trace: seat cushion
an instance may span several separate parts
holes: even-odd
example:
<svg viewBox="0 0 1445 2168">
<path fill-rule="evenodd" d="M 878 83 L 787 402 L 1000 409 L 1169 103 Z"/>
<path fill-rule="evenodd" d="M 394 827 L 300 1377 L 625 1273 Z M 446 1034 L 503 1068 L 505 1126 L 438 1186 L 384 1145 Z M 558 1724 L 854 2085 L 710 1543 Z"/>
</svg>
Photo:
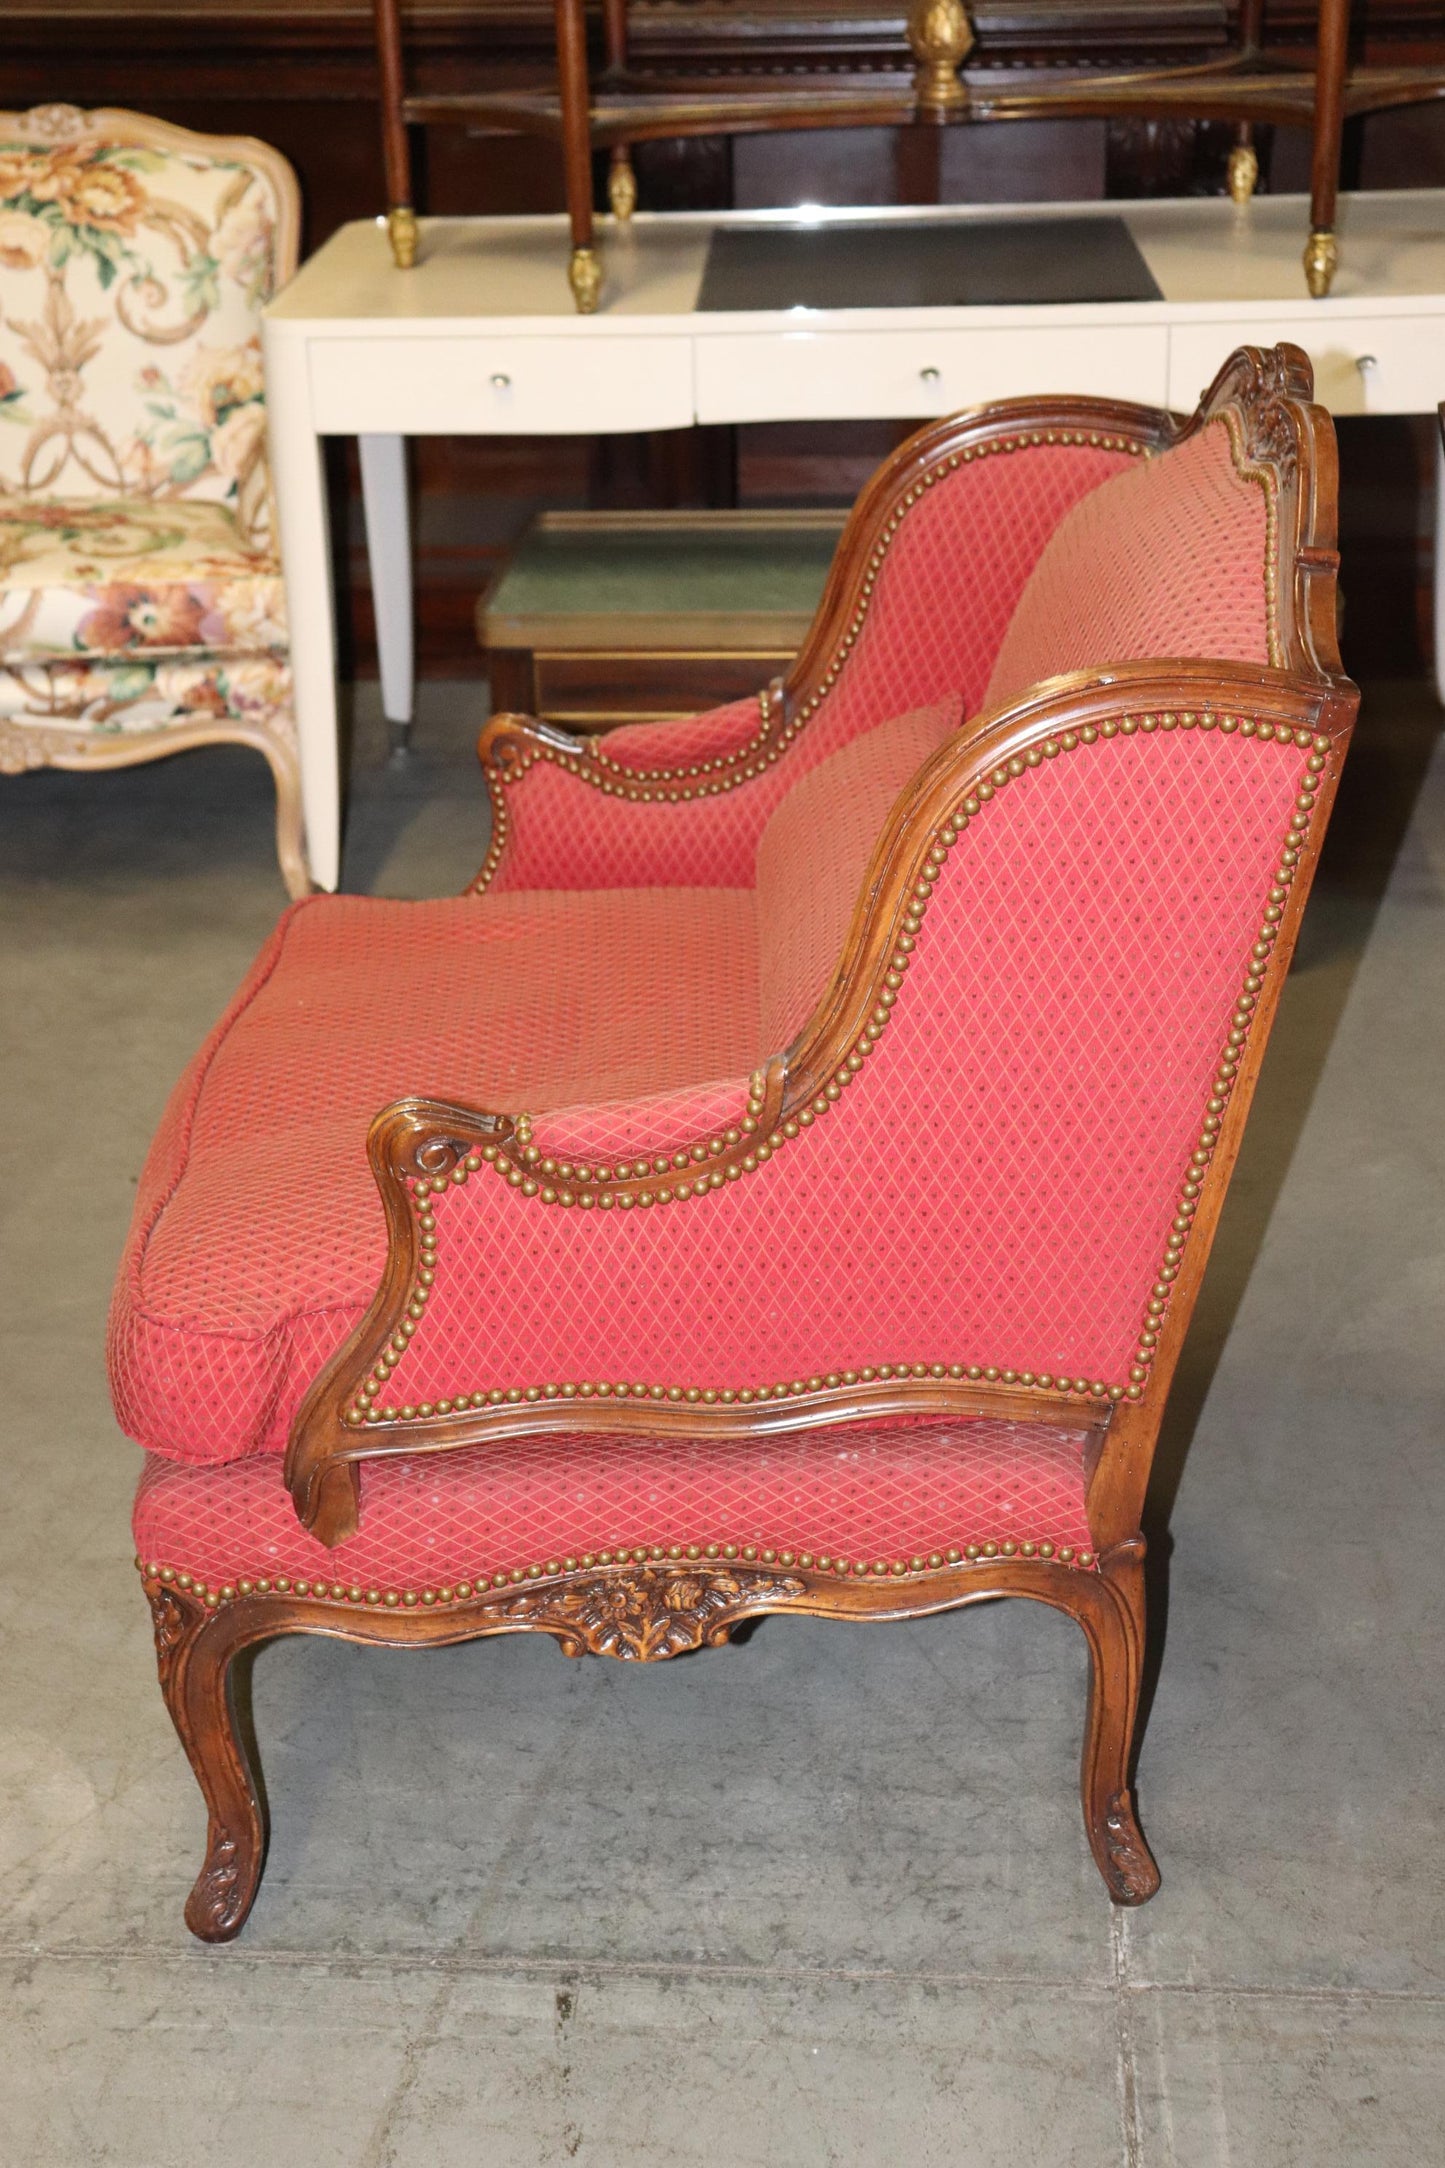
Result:
<svg viewBox="0 0 1445 2168">
<path fill-rule="evenodd" d="M 758 844 L 756 882 L 759 933 L 759 976 L 762 1034 L 768 1048 L 784 1049 L 799 1032 L 827 990 L 837 968 L 872 853 L 897 798 L 936 749 L 963 722 L 963 701 L 956 695 L 885 722 L 855 738 L 797 779 L 768 819 Z"/>
<path fill-rule="evenodd" d="M 198 500 L 82 502 L 0 494 L 0 662 L 19 663 L 58 657 L 191 657 L 215 653 L 281 655 L 288 645 L 280 563 L 268 550 L 247 547 L 230 506 Z"/>
<path fill-rule="evenodd" d="M 0 765 L 41 765 L 57 759 L 111 757 L 122 753 L 124 740 L 158 731 L 233 721 L 252 726 L 291 716 L 292 679 L 289 661 L 273 654 L 257 654 L 169 660 L 97 659 L 0 664 L 0 721 L 23 727 L 7 732 Z"/>
<path fill-rule="evenodd" d="M 1236 468 L 1229 424 L 1221 417 L 1173 448 L 1117 473 L 1063 514 L 1022 588 L 989 678 L 986 705 L 1008 704 L 1033 684 L 1063 673 L 1131 660 L 1196 657 L 1266 663 L 1271 660 L 1267 599 L 1268 526 L 1264 485 Z"/>
<path fill-rule="evenodd" d="M 419 1093 L 504 1112 L 535 1113 L 747 1076 L 759 1058 L 754 901 L 750 890 L 611 891 L 601 895 L 553 892 L 413 903 L 344 896 L 314 897 L 288 911 L 217 1029 L 173 1094 L 144 1170 L 111 1314 L 111 1381 L 120 1422 L 144 1446 L 184 1461 L 222 1461 L 283 1445 L 300 1393 L 358 1320 L 380 1281 L 386 1254 L 384 1219 L 364 1150 L 371 1118 L 398 1097 Z"/>
<path fill-rule="evenodd" d="M 137 1492 L 133 1536 L 142 1563 L 183 1572 L 216 1593 L 245 1581 L 288 1582 L 350 1602 L 428 1602 L 568 1564 L 608 1563 L 622 1553 L 779 1552 L 858 1573 L 888 1573 L 989 1544 L 1048 1545 L 1083 1565 L 1092 1563 L 1084 1488 L 1085 1433 L 1007 1421 L 930 1416 L 758 1439 L 694 1441 L 597 1434 L 523 1439 L 442 1454 L 372 1462 L 362 1472 L 362 1510 L 358 1533 L 334 1550 L 321 1545 L 300 1526 L 274 1457 L 199 1470 L 149 1456 Z"/>
</svg>

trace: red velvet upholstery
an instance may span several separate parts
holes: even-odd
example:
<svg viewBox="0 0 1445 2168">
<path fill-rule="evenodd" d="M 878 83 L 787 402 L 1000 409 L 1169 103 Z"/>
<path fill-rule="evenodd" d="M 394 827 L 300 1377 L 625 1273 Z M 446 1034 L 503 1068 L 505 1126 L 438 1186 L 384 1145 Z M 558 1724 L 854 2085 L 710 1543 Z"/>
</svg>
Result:
<svg viewBox="0 0 1445 2168">
<path fill-rule="evenodd" d="M 605 1551 L 716 1545 L 803 1552 L 872 1572 L 985 1543 L 1046 1544 L 1089 1557 L 1090 1533 L 1084 1508 L 1083 1435 L 1011 1422 L 934 1418 L 759 1440 L 669 1441 L 617 1434 L 514 1440 L 459 1453 L 374 1463 L 364 1470 L 362 1527 L 350 1541 L 328 1550 L 300 1527 L 273 1457 L 203 1471 L 148 1458 L 135 1502 L 134 1539 L 141 1559 L 185 1571 L 212 1587 L 280 1575 L 346 1590 L 425 1594 Z"/>
<path fill-rule="evenodd" d="M 111 1315 L 110 1361 L 117 1412 L 131 1436 L 179 1459 L 227 1459 L 263 1447 L 280 1451 L 301 1390 L 361 1316 L 385 1265 L 385 1226 L 364 1150 L 370 1118 L 394 1098 L 417 1091 L 518 1112 L 621 1099 L 736 1076 L 728 1103 L 741 1105 L 758 1048 L 754 901 L 749 891 L 688 890 L 402 902 L 319 896 L 288 911 L 217 1029 L 175 1090 L 143 1173 Z"/>
<path fill-rule="evenodd" d="M 371 1116 L 407 1093 L 531 1115 L 540 1152 L 610 1162 L 684 1150 L 743 1117 L 750 1073 L 798 1032 L 832 976 L 869 854 L 898 790 L 994 677 L 1072 665 L 1093 638 L 1173 641 L 1207 655 L 1252 653 L 1264 639 L 1263 495 L 1231 470 L 1222 427 L 1144 467 L 1124 455 L 1061 446 L 985 458 L 923 494 L 898 530 L 863 629 L 836 686 L 778 764 L 744 788 L 698 804 L 633 806 L 541 764 L 510 792 L 515 838 L 504 868 L 552 869 L 557 885 L 421 905 L 319 897 L 289 913 L 169 1106 L 143 1177 L 112 1316 L 111 1370 L 121 1422 L 152 1453 L 179 1462 L 228 1462 L 281 1450 L 304 1388 L 361 1316 L 385 1264 L 385 1228 L 363 1149 Z M 566 1210 L 482 1170 L 438 1199 L 436 1284 L 386 1393 L 397 1408 L 558 1392 L 775 1394 L 829 1373 L 953 1365 L 1129 1392 L 1143 1373 L 1140 1330 L 1308 755 L 1277 739 L 1182 728 L 1109 736 L 1026 770 L 969 822 L 934 879 L 927 919 L 881 1036 L 849 1089 L 752 1173 L 661 1211 Z M 1209 534 L 1229 569 L 1201 580 L 1196 559 Z M 1113 527 L 1134 522 L 1149 545 L 1110 549 Z M 985 556 L 965 544 L 983 513 L 996 522 Z M 596 851 L 567 809 L 586 804 Z M 572 795 L 536 795 L 548 774 Z M 735 734 L 738 710 L 708 726 Z"/>
<path fill-rule="evenodd" d="M 1236 471 L 1227 421 L 1220 417 L 1168 454 L 1134 464 L 1079 502 L 1061 517 L 1027 582 L 1003 638 L 989 681 L 985 704 L 1002 706 L 1045 677 L 1113 661 L 1198 656 L 1264 663 L 1271 661 L 1263 569 L 1266 551 L 1266 503 L 1263 485 Z"/>
<path fill-rule="evenodd" d="M 894 801 L 930 755 L 963 720 L 962 701 L 956 697 L 896 718 L 856 737 L 796 781 L 765 825 L 758 844 L 755 875 L 759 938 L 761 1043 L 769 1051 L 786 1047 L 809 1018 L 836 971 L 870 857 Z"/>
<path fill-rule="evenodd" d="M 947 858 L 890 1022 L 848 1091 L 756 1172 L 707 1195 L 646 1212 L 567 1211 L 521 1195 L 487 1168 L 435 1200 L 438 1269 L 424 1316 L 388 1383 L 386 1401 L 401 1408 L 482 1392 L 599 1381 L 626 1388 L 755 1389 L 865 1365 L 963 1363 L 1127 1385 L 1146 1308 L 1309 755 L 1296 745 L 1196 730 L 1118 735 L 1026 771 L 972 821 Z M 507 1300 L 498 1301 L 490 1260 L 506 1259 Z"/>
<path fill-rule="evenodd" d="M 725 795 L 688 804 L 635 803 L 602 794 L 554 765 L 541 762 L 508 789 L 512 831 L 491 891 L 545 887 L 594 889 L 643 883 L 723 885 L 750 884 L 758 839 L 770 815 L 793 784 L 812 767 L 882 719 L 958 695 L 967 714 L 980 707 L 1003 635 L 1025 583 L 1063 513 L 1110 477 L 1137 464 L 1130 453 L 1048 443 L 995 454 L 949 472 L 906 513 L 888 549 L 860 635 L 816 714 L 780 759 Z M 758 727 L 757 703 L 737 703 L 687 722 L 625 727 L 601 739 L 601 750 L 626 773 L 707 759 L 747 742 L 744 721 Z"/>
</svg>

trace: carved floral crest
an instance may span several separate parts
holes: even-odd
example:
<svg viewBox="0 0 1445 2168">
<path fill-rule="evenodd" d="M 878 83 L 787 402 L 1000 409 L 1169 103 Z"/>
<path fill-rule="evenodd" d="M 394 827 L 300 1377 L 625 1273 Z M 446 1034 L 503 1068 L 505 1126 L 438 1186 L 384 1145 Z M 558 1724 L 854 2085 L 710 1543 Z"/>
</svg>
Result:
<svg viewBox="0 0 1445 2168">
<path fill-rule="evenodd" d="M 662 1660 L 706 1645 L 722 1645 L 743 1617 L 763 1608 L 804 1594 L 806 1583 L 795 1577 L 747 1570 L 645 1567 L 520 1594 L 488 1608 L 494 1616 L 555 1632 L 568 1655 L 601 1654 L 629 1661 Z"/>
</svg>

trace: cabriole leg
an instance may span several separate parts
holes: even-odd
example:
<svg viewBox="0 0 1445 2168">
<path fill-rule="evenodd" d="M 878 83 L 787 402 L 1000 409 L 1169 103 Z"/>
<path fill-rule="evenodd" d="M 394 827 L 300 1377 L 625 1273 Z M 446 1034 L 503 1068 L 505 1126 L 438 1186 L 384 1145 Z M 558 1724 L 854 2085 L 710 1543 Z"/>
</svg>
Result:
<svg viewBox="0 0 1445 2168">
<path fill-rule="evenodd" d="M 145 1585 L 154 1623 L 160 1683 L 164 1699 L 208 1807 L 208 1832 L 204 1863 L 185 1906 L 185 1921 L 193 1934 L 207 1942 L 233 1939 L 246 1921 L 259 1885 L 266 1849 L 265 1814 L 249 1756 L 236 1725 L 231 1665 L 241 1643 L 234 1632 L 232 1607 L 215 1615 L 192 1593 L 148 1576 Z"/>
<path fill-rule="evenodd" d="M 1091 1680 L 1081 1772 L 1081 1796 L 1086 1828 L 1093 1854 L 1113 1901 L 1122 1905 L 1140 1905 L 1156 1893 L 1160 1875 L 1135 1817 L 1130 1780 L 1142 1675 L 1145 1616 L 1142 1536 L 1137 1536 L 1101 1555 L 1094 1593 L 1097 1599 L 1079 1616 L 1091 1649 Z"/>
</svg>

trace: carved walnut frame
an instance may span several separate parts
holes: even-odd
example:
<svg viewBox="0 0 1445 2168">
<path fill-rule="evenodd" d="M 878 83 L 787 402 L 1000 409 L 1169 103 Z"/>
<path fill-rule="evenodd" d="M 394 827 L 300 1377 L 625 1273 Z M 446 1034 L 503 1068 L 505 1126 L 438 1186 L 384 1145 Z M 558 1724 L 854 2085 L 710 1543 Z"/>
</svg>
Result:
<svg viewBox="0 0 1445 2168">
<path fill-rule="evenodd" d="M 885 824 L 834 982 L 798 1039 L 755 1077 L 748 1130 L 706 1162 L 715 1171 L 752 1156 L 752 1180 L 814 1101 L 855 1074 L 908 925 L 963 801 L 1005 785 L 1011 772 L 1128 728 L 1243 728 L 1309 748 L 1310 781 L 1282 843 L 1283 869 L 1254 954 L 1248 1012 L 1230 1037 L 1156 1293 L 1149 1352 L 1124 1385 L 934 1368 L 838 1381 L 800 1380 L 728 1407 L 676 1392 L 617 1402 L 553 1386 L 495 1404 L 483 1394 L 406 1418 L 383 1407 L 372 1380 L 417 1293 L 427 1197 L 458 1180 L 509 1173 L 520 1210 L 553 1209 L 524 1117 L 407 1098 L 376 1117 L 368 1147 L 389 1223 L 388 1270 L 366 1318 L 309 1390 L 293 1428 L 285 1472 L 302 1520 L 331 1545 L 355 1529 L 362 1459 L 445 1451 L 517 1435 L 627 1427 L 643 1435 L 736 1436 L 915 1412 L 1005 1416 L 1089 1431 L 1087 1507 L 1096 1553 L 1067 1561 L 1035 1551 L 895 1562 L 860 1579 L 789 1553 L 694 1558 L 656 1548 L 539 1564 L 495 1584 L 407 1596 L 407 1609 L 372 1609 L 367 1593 L 341 1586 L 204 1588 L 153 1561 L 141 1566 L 155 1619 L 162 1689 L 210 1810 L 209 1849 L 185 1913 L 194 1933 L 218 1941 L 240 1930 L 258 1887 L 266 1842 L 259 1794 L 233 1715 L 229 1667 L 245 1646 L 296 1631 L 392 1645 L 445 1644 L 508 1632 L 547 1632 L 564 1650 L 648 1662 L 726 1640 L 741 1621 L 767 1613 L 898 1620 L 1014 1594 L 1065 1610 L 1083 1629 L 1092 1663 L 1080 1785 L 1088 1842 L 1113 1901 L 1136 1905 L 1155 1893 L 1159 1874 L 1133 1814 L 1131 1777 L 1145 1638 L 1143 1503 L 1163 1411 L 1198 1292 L 1325 829 L 1359 696 L 1341 671 L 1335 637 L 1336 445 L 1301 352 L 1285 347 L 1233 356 L 1191 421 L 1109 401 L 1027 400 L 954 417 L 916 434 L 868 485 L 845 532 L 814 626 L 792 672 L 763 698 L 758 738 L 708 769 L 709 787 L 741 784 L 807 721 L 856 631 L 887 542 L 907 508 L 952 464 L 1063 437 L 1148 454 L 1222 417 L 1242 469 L 1258 478 L 1268 505 L 1274 668 L 1165 660 L 1058 678 L 971 722 L 926 764 Z M 497 800 L 508 776 L 543 758 L 616 795 L 627 774 L 578 741 L 527 718 L 499 716 L 483 730 L 480 752 Z M 648 778 L 649 795 L 695 787 L 693 770 Z M 692 1166 L 652 1181 L 687 1181 Z"/>
<path fill-rule="evenodd" d="M 284 883 L 293 899 L 310 894 L 312 885 L 305 847 L 299 761 L 294 722 L 289 712 L 271 722 L 205 719 L 109 738 L 92 738 L 76 730 L 0 718 L 0 774 L 17 774 L 48 766 L 84 772 L 140 765 L 178 753 L 221 744 L 240 744 L 261 753 L 270 766 L 276 794 L 276 851 Z M 0 137 L 44 151 L 86 141 L 215 158 L 233 157 L 267 176 L 278 208 L 275 247 L 277 287 L 287 283 L 297 269 L 300 235 L 300 191 L 293 169 L 277 149 L 253 137 L 208 135 L 122 108 L 85 109 L 52 103 L 23 112 L 0 112 Z"/>
</svg>

